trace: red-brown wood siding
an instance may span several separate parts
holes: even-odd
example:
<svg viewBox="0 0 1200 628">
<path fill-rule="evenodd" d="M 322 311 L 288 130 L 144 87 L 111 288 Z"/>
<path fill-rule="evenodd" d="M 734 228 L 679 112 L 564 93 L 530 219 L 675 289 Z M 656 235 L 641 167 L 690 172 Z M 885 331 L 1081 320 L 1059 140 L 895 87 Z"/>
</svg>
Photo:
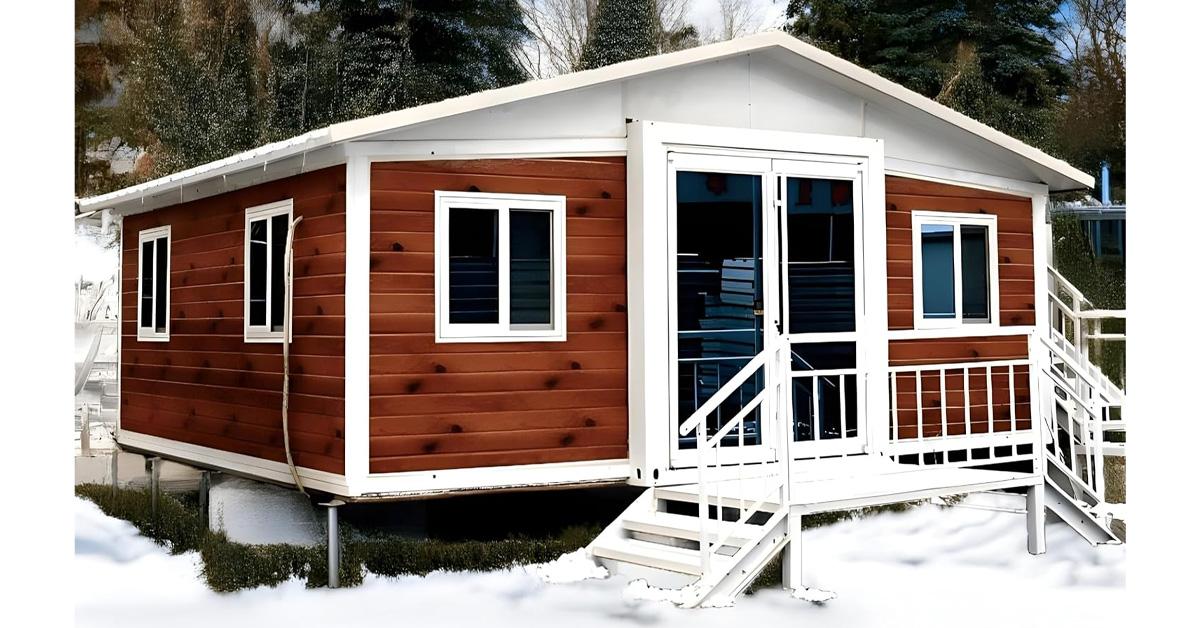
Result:
<svg viewBox="0 0 1200 628">
<path fill-rule="evenodd" d="M 889 361 L 892 366 L 930 365 L 1024 359 L 1028 356 L 1028 342 L 1025 335 L 924 340 L 894 340 L 889 342 Z M 928 438 L 941 435 L 942 398 L 940 377 L 937 371 L 921 371 L 921 406 L 923 435 Z M 917 432 L 916 373 L 897 374 L 896 397 L 899 439 L 916 438 Z M 963 369 L 947 370 L 945 381 L 946 395 L 947 435 L 961 435 L 967 433 L 965 403 L 969 395 L 964 390 Z M 969 387 L 971 433 L 989 432 L 986 388 L 987 378 L 986 370 L 981 367 L 971 369 Z M 992 374 L 994 432 L 1011 432 L 1009 371 L 1007 367 L 994 367 Z M 1013 368 L 1013 390 L 1015 396 L 1016 429 L 1029 429 L 1031 415 L 1029 373 L 1028 366 L 1020 365 Z"/>
<path fill-rule="evenodd" d="M 293 335 L 289 412 L 290 440 L 296 465 L 339 474 L 344 472 L 344 402 L 345 168 L 337 166 L 124 218 L 122 252 L 122 429 L 279 462 L 285 461 L 281 424 L 282 353 L 280 344 L 246 343 L 243 339 L 243 268 L 245 208 L 292 198 L 294 215 L 304 217 L 296 232 Z M 138 342 L 136 336 L 137 247 L 139 231 L 163 225 L 171 225 L 170 294 L 170 342 Z"/>
<path fill-rule="evenodd" d="M 374 473 L 623 458 L 627 456 L 625 220 L 625 159 L 596 157 L 571 159 L 526 159 L 373 163 L 371 176 L 370 471 Z M 567 199 L 567 341 L 542 343 L 434 343 L 434 192 L 438 190 L 566 195 Z"/>
<path fill-rule="evenodd" d="M 888 329 L 912 329 L 914 316 L 911 211 L 920 210 L 992 214 L 997 216 L 999 260 L 1000 325 L 1033 325 L 1035 314 L 1033 248 L 1032 202 L 1026 198 L 938 183 L 888 176 L 886 180 L 886 201 L 888 300 Z"/>
</svg>

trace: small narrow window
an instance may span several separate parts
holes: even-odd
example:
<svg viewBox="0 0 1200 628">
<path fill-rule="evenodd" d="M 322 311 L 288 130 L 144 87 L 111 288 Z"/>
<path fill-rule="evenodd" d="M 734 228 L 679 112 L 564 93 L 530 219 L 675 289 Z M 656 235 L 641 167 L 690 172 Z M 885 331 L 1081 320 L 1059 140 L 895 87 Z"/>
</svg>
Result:
<svg viewBox="0 0 1200 628">
<path fill-rule="evenodd" d="M 283 337 L 285 309 L 285 254 L 287 233 L 292 219 L 292 200 L 288 200 L 252 208 L 246 210 L 245 277 L 244 337 L 247 342 L 280 342 Z"/>
<path fill-rule="evenodd" d="M 962 324 L 981 324 L 996 323 L 998 316 L 998 279 L 996 221 L 994 215 L 959 214 L 943 212 L 913 211 L 913 265 L 915 325 L 917 329 L 950 327 Z"/>
<path fill-rule="evenodd" d="M 547 341 L 565 340 L 565 197 L 558 196 L 440 192 L 436 193 L 437 334 L 438 342 Z"/>
<path fill-rule="evenodd" d="M 138 316 L 138 339 L 145 341 L 167 341 L 169 337 L 169 315 L 170 226 L 164 226 L 139 232 Z"/>
</svg>

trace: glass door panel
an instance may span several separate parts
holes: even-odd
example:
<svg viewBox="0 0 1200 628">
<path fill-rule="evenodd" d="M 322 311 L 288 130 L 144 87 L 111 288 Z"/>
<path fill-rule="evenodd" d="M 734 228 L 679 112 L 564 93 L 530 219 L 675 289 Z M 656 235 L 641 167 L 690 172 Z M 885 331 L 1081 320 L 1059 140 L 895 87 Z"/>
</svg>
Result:
<svg viewBox="0 0 1200 628">
<path fill-rule="evenodd" d="M 680 170 L 676 174 L 676 289 L 678 368 L 678 419 L 681 424 L 760 352 L 764 345 L 763 314 L 762 197 L 763 177 L 758 175 Z M 762 375 L 752 378 L 709 418 L 709 434 L 714 432 L 756 395 L 763 385 Z M 746 420 L 744 434 L 733 429 L 721 446 L 754 445 L 762 443 L 760 413 L 756 410 Z M 680 449 L 694 449 L 695 437 L 681 437 Z"/>
</svg>

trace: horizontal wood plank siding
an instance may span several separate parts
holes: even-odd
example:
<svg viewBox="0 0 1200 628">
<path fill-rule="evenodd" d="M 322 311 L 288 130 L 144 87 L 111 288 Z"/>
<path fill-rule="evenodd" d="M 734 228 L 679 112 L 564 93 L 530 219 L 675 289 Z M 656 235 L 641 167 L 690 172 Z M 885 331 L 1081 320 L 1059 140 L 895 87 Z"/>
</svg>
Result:
<svg viewBox="0 0 1200 628">
<path fill-rule="evenodd" d="M 282 355 L 280 344 L 247 343 L 243 340 L 245 208 L 292 197 L 294 216 L 304 216 L 296 232 L 293 335 L 289 407 L 290 441 L 296 465 L 338 474 L 344 473 L 345 168 L 338 166 L 124 218 L 122 253 L 121 424 L 123 429 L 278 462 L 285 462 L 281 421 Z M 169 343 L 139 342 L 136 337 L 138 256 L 138 231 L 162 225 L 172 226 L 170 273 L 171 334 Z"/>
<path fill-rule="evenodd" d="M 886 182 L 887 265 L 888 287 L 888 328 L 895 330 L 905 330 L 914 328 L 913 275 L 911 212 L 917 210 L 988 214 L 997 215 L 1000 307 L 1000 325 L 1033 325 L 1035 316 L 1032 201 L 1027 198 L 938 183 L 888 176 Z"/>
<path fill-rule="evenodd" d="M 992 403 L 993 429 L 989 430 L 987 395 L 987 375 L 984 368 L 972 368 L 968 382 L 964 382 L 963 369 L 947 370 L 945 380 L 946 395 L 943 403 L 940 378 L 937 371 L 921 371 L 921 431 L 924 437 L 942 436 L 942 406 L 946 405 L 946 435 L 962 435 L 967 433 L 967 416 L 971 423 L 970 433 L 1003 432 L 1031 428 L 1031 397 L 1028 366 L 1020 365 L 1013 368 L 1012 389 L 1016 404 L 1010 404 L 1010 388 L 1008 367 L 994 367 L 991 378 L 993 393 Z M 889 362 L 891 366 L 917 366 L 1024 359 L 1028 357 L 1028 339 L 1024 336 L 995 336 L 960 338 L 909 340 L 893 340 L 889 342 Z M 917 375 L 913 373 L 899 373 L 896 384 L 896 400 L 898 436 L 901 440 L 917 437 Z M 1010 421 L 1010 405 L 1015 412 L 1015 421 Z M 969 414 L 965 407 L 968 397 L 970 402 Z"/>
<path fill-rule="evenodd" d="M 627 454 L 625 219 L 625 159 L 596 158 L 470 160 L 374 163 L 371 172 L 370 472 L 378 473 L 625 458 Z M 434 343 L 434 192 L 438 190 L 567 195 L 567 341 L 544 343 Z"/>
</svg>

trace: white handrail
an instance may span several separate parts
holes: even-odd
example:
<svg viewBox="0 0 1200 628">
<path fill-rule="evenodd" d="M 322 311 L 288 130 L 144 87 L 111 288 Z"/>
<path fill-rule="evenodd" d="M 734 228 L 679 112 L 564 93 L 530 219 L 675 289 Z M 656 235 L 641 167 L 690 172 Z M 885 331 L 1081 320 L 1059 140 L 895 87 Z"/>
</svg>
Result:
<svg viewBox="0 0 1200 628">
<path fill-rule="evenodd" d="M 765 349 L 758 354 L 703 404 L 685 421 L 680 425 L 679 432 L 680 436 L 686 436 L 698 426 L 705 418 L 748 380 L 751 375 L 762 367 L 771 351 Z"/>
</svg>

